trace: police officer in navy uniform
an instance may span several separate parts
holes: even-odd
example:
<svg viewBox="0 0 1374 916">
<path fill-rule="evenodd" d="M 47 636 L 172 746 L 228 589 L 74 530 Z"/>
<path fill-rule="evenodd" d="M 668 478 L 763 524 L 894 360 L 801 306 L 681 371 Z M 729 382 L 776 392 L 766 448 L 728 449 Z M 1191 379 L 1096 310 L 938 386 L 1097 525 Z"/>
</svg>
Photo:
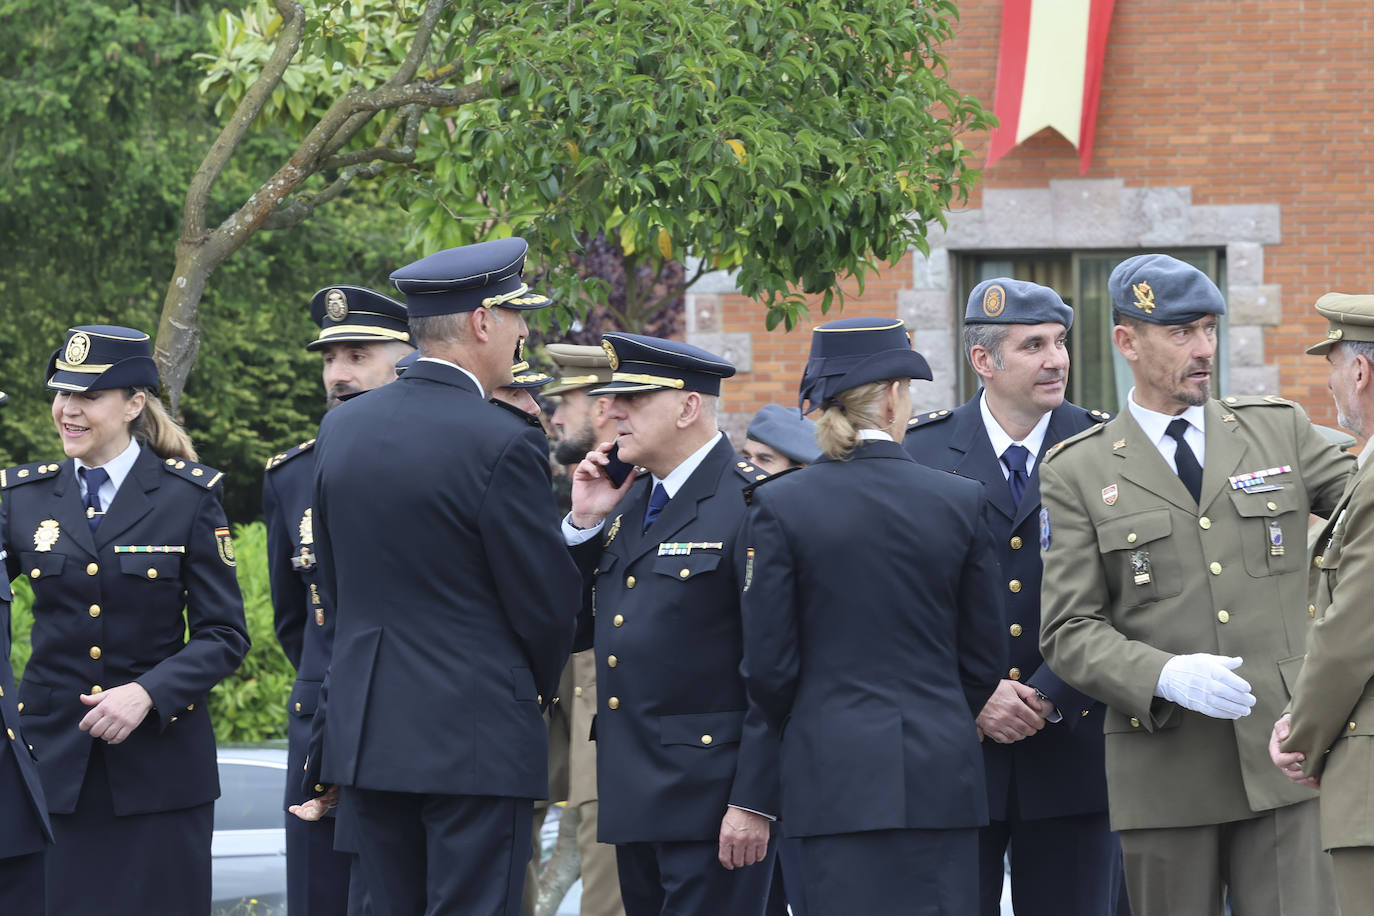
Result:
<svg viewBox="0 0 1374 916">
<path fill-rule="evenodd" d="M 56 392 L 51 413 L 67 459 L 9 468 L 0 473 L 0 539 L 9 576 L 27 575 L 34 591 L 33 651 L 20 688 L 24 738 L 34 749 L 56 841 L 44 857 L 48 914 L 209 913 L 213 804 L 219 793 L 214 737 L 206 702 L 211 687 L 235 670 L 249 647 L 231 540 L 221 505 L 221 473 L 198 463 L 190 440 L 156 400 L 158 378 L 147 334 L 118 326 L 73 327 L 48 365 L 47 386 Z"/>
<path fill-rule="evenodd" d="M 564 519 L 564 533 L 591 585 L 579 632 L 579 650 L 595 642 L 599 709 L 591 729 L 598 746 L 599 840 L 614 845 L 626 916 L 759 915 L 764 911 L 775 859 L 770 826 L 778 811 L 775 732 L 749 711 L 739 667 L 742 652 L 739 591 L 743 578 L 734 546 L 744 507 L 742 490 L 764 474 L 738 457 L 715 423 L 721 381 L 736 372 L 730 363 L 700 348 L 674 341 L 617 332 L 602 337 L 612 368 L 612 382 L 589 393 L 614 395 L 609 414 L 618 420 L 617 457 L 645 468 L 616 487 L 608 476 L 610 443 L 599 444 L 574 470 L 572 512 Z"/>
<path fill-rule="evenodd" d="M 986 793 L 974 714 L 993 692 L 1007 653 L 996 635 L 1001 599 L 985 497 L 979 484 L 919 465 L 899 446 L 910 411 L 909 380 L 931 376 L 923 356 L 913 351 L 901 320 L 859 317 L 816 327 L 802 386 L 802 398 L 820 411 L 816 439 L 826 457 L 805 469 L 774 475 L 753 489 L 738 547 L 743 569 L 744 673 L 752 705 L 781 732 L 782 830 L 801 839 L 805 905 L 810 916 L 913 914 L 967 916 L 976 910 L 977 828 L 987 823 Z"/>
<path fill-rule="evenodd" d="M 0 578 L 0 726 L 3 730 L 0 749 L 0 911 L 9 914 L 41 914 L 44 910 L 43 853 L 53 838 L 35 759 L 22 733 L 17 692 L 9 663 L 11 643 L 10 608 L 12 597 L 8 577 Z M 0 391 L 0 405 L 7 397 Z M 0 549 L 0 560 L 8 557 Z"/>
<path fill-rule="evenodd" d="M 1119 842 L 1108 826 L 1102 721 L 1105 707 L 1063 682 L 1042 660 L 1038 644 L 1040 609 L 1039 458 L 1057 442 L 1110 418 L 1105 412 L 1079 407 L 1065 400 L 1070 360 L 1065 342 L 1074 314 L 1053 289 L 1021 280 L 997 277 L 978 284 L 969 296 L 964 322 L 965 354 L 985 387 L 961 408 L 919 414 L 911 421 L 903 446 L 921 463 L 984 482 L 989 499 L 1004 592 L 1004 614 L 997 639 L 1009 649 L 1011 663 L 979 716 L 992 822 L 981 833 L 981 916 L 999 914 L 1004 881 L 1004 855 L 1010 850 L 1013 901 L 1019 915 L 1104 916 L 1114 912 L 1121 885 Z"/>
<path fill-rule="evenodd" d="M 318 577 L 323 599 L 337 608 L 334 652 L 313 729 L 319 749 L 308 758 L 307 783 L 328 800 L 335 785 L 356 826 L 363 877 L 379 916 L 441 912 L 517 915 L 530 845 L 531 801 L 547 792 L 547 737 L 540 710 L 551 701 L 571 645 L 579 585 L 576 569 L 561 544 L 550 486 L 547 439 L 519 418 L 486 402 L 491 391 L 512 381 L 511 356 L 527 328 L 522 311 L 550 304 L 520 280 L 528 245 L 515 237 L 441 252 L 396 271 L 392 279 L 407 297 L 410 331 L 422 355 L 396 382 L 349 401 L 324 417 L 317 443 L 314 518 Z M 329 802 L 314 800 L 294 809 L 311 817 Z"/>
<path fill-rule="evenodd" d="M 325 604 L 315 578 L 312 499 L 315 458 L 312 438 L 269 459 L 263 479 L 263 505 L 267 534 L 268 563 L 276 632 L 283 649 L 298 674 L 287 704 L 288 770 L 283 811 L 306 800 L 298 775 L 302 772 L 320 686 L 329 664 L 334 634 L 334 608 Z M 396 377 L 393 367 L 401 355 L 412 352 L 405 305 L 370 289 L 340 284 L 317 291 L 310 303 L 311 318 L 322 330 L 305 349 L 320 353 L 327 407 L 331 409 L 345 398 L 390 382 Z M 306 916 L 327 916 L 348 911 L 351 856 L 335 850 L 335 818 L 309 823 L 284 812 L 287 841 L 287 895 L 289 912 Z"/>
</svg>

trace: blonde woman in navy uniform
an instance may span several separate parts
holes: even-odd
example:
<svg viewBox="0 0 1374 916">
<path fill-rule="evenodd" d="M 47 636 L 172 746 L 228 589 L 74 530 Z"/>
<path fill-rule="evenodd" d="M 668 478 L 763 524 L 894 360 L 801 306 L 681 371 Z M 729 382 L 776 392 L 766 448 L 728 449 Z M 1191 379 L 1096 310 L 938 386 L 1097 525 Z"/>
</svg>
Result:
<svg viewBox="0 0 1374 916">
<path fill-rule="evenodd" d="M 33 652 L 20 689 L 24 738 L 34 749 L 56 841 L 45 856 L 47 911 L 50 915 L 208 914 L 213 803 L 219 794 L 214 737 L 205 702 L 210 689 L 237 667 L 249 647 L 231 543 L 220 499 L 220 473 L 197 463 L 189 438 L 166 414 L 156 396 L 158 378 L 147 334 L 120 326 L 73 327 L 47 367 L 47 386 L 55 391 L 51 414 L 68 460 L 9 468 L 0 473 L 0 534 L 9 576 L 27 575 L 34 592 Z"/>
</svg>

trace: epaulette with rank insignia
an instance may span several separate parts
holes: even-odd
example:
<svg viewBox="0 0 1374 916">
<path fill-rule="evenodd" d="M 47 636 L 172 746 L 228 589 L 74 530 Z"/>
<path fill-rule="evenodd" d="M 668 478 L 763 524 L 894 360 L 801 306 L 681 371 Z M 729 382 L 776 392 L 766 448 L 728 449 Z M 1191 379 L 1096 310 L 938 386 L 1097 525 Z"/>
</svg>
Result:
<svg viewBox="0 0 1374 916">
<path fill-rule="evenodd" d="M 1048 461 L 1052 459 L 1066 447 L 1085 439 L 1105 429 L 1105 424 L 1099 423 L 1093 426 L 1057 443 L 1046 451 L 1043 460 Z"/>
<path fill-rule="evenodd" d="M 742 460 L 737 460 L 735 467 L 736 472 L 744 479 L 751 482 L 758 482 L 766 479 L 769 475 L 749 462 Z"/>
<path fill-rule="evenodd" d="M 265 469 L 270 470 L 280 465 L 294 457 L 311 449 L 317 440 L 314 437 L 288 450 L 277 454 L 273 456 L 266 462 Z"/>
<path fill-rule="evenodd" d="M 949 418 L 952 414 L 952 411 L 948 409 L 940 409 L 942 410 L 919 413 L 914 416 L 908 421 L 907 428 L 909 430 L 919 426 L 923 427 Z"/>
<path fill-rule="evenodd" d="M 1227 407 L 1272 406 L 1280 406 L 1293 407 L 1297 406 L 1294 402 L 1276 395 L 1253 395 L 1241 396 L 1231 395 L 1221 399 L 1222 403 Z"/>
<path fill-rule="evenodd" d="M 1098 409 L 1090 409 L 1084 408 L 1085 413 L 1092 419 L 1099 423 L 1105 423 L 1111 420 L 1113 416 L 1110 412 Z"/>
<path fill-rule="evenodd" d="M 796 471 L 804 470 L 802 466 L 793 466 L 771 475 L 765 474 L 746 474 L 745 476 L 752 478 L 752 482 L 743 490 L 745 505 L 751 505 L 754 492 L 757 488 L 767 483 L 781 478 Z M 744 475 L 744 468 L 737 468 Z"/>
<path fill-rule="evenodd" d="M 177 458 L 166 458 L 161 466 L 168 472 L 208 489 L 212 487 L 223 478 L 223 473 L 215 469 L 188 460 Z"/>
<path fill-rule="evenodd" d="M 52 477 L 61 466 L 57 463 L 43 462 L 39 463 L 16 466 L 0 470 L 0 489 L 7 489 L 38 480 Z"/>
</svg>

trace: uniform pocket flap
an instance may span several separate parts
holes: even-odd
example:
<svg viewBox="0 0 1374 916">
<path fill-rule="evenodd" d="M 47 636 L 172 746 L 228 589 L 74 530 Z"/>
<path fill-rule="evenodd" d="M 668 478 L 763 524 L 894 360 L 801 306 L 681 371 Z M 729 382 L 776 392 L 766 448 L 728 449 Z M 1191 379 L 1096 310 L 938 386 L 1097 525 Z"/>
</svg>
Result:
<svg viewBox="0 0 1374 916">
<path fill-rule="evenodd" d="M 1254 492 L 1232 489 L 1228 494 L 1238 514 L 1244 517 L 1274 517 L 1290 512 L 1308 513 L 1308 508 L 1299 498 L 1299 491 L 1290 487 L 1279 490 Z"/>
<path fill-rule="evenodd" d="M 310 717 L 314 715 L 317 709 L 321 685 L 319 682 L 297 682 L 293 689 L 288 708 L 291 715 L 298 717 Z"/>
<path fill-rule="evenodd" d="M 741 739 L 745 712 L 741 710 L 711 713 L 668 716 L 659 716 L 661 743 L 665 745 L 690 745 L 700 747 L 712 747 L 725 744 L 737 744 Z"/>
<path fill-rule="evenodd" d="M 1142 545 L 1170 536 L 1172 529 L 1171 513 L 1169 509 L 1157 509 L 1103 522 L 1096 528 L 1100 551 L 1105 552 L 1138 548 Z"/>
<path fill-rule="evenodd" d="M 27 551 L 20 553 L 22 572 L 34 579 L 58 575 L 63 571 L 66 555 L 48 552 Z"/>
<path fill-rule="evenodd" d="M 722 554 L 702 552 L 679 556 L 664 556 L 656 558 L 653 568 L 654 573 L 685 581 L 703 573 L 715 570 L 721 562 Z"/>
<path fill-rule="evenodd" d="M 174 579 L 179 576 L 181 561 L 180 555 L 172 554 L 139 553 L 135 554 L 120 554 L 118 558 L 120 569 L 123 574 L 151 580 L 165 578 Z"/>
<path fill-rule="evenodd" d="M 30 715 L 39 716 L 47 714 L 51 709 L 53 688 L 24 679 L 21 683 L 19 689 L 19 703 L 22 707 L 21 713 L 26 716 Z"/>
</svg>

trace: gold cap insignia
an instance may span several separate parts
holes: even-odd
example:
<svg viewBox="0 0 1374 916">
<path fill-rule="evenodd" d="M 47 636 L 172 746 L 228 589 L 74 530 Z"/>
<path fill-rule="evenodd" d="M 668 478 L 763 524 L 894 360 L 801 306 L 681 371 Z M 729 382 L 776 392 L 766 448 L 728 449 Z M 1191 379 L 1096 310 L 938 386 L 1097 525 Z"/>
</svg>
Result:
<svg viewBox="0 0 1374 916">
<path fill-rule="evenodd" d="M 1334 328 L 1329 330 L 1327 337 L 1331 340 L 1340 340 L 1344 337 L 1343 329 L 1339 328 Z"/>
<path fill-rule="evenodd" d="M 91 344 L 89 337 L 83 332 L 78 331 L 72 335 L 67 344 L 64 355 L 64 361 L 72 365 L 78 365 L 83 364 L 89 353 Z"/>
<path fill-rule="evenodd" d="M 59 523 L 53 519 L 48 519 L 41 522 L 34 534 L 34 540 L 35 550 L 39 552 L 49 552 L 59 539 L 61 532 Z"/>
<path fill-rule="evenodd" d="M 611 370 L 614 371 L 619 368 L 620 362 L 612 343 L 607 340 L 603 340 L 601 344 L 609 360 Z"/>
<path fill-rule="evenodd" d="M 330 289 L 326 295 L 326 312 L 329 318 L 337 322 L 343 321 L 348 315 L 347 297 L 340 289 Z"/>
<path fill-rule="evenodd" d="M 982 304 L 983 311 L 987 317 L 994 318 L 998 316 L 1003 312 L 1005 305 L 1005 292 L 1001 284 L 994 284 L 985 291 Z"/>
<path fill-rule="evenodd" d="M 313 529 L 312 508 L 307 508 L 304 513 L 300 521 L 299 528 L 299 540 L 301 545 L 309 545 L 313 544 Z"/>
<path fill-rule="evenodd" d="M 1135 306 L 1148 314 L 1152 313 L 1155 307 L 1154 296 L 1153 290 L 1147 281 L 1141 281 L 1140 283 L 1132 285 L 1132 290 L 1135 296 Z"/>
</svg>

